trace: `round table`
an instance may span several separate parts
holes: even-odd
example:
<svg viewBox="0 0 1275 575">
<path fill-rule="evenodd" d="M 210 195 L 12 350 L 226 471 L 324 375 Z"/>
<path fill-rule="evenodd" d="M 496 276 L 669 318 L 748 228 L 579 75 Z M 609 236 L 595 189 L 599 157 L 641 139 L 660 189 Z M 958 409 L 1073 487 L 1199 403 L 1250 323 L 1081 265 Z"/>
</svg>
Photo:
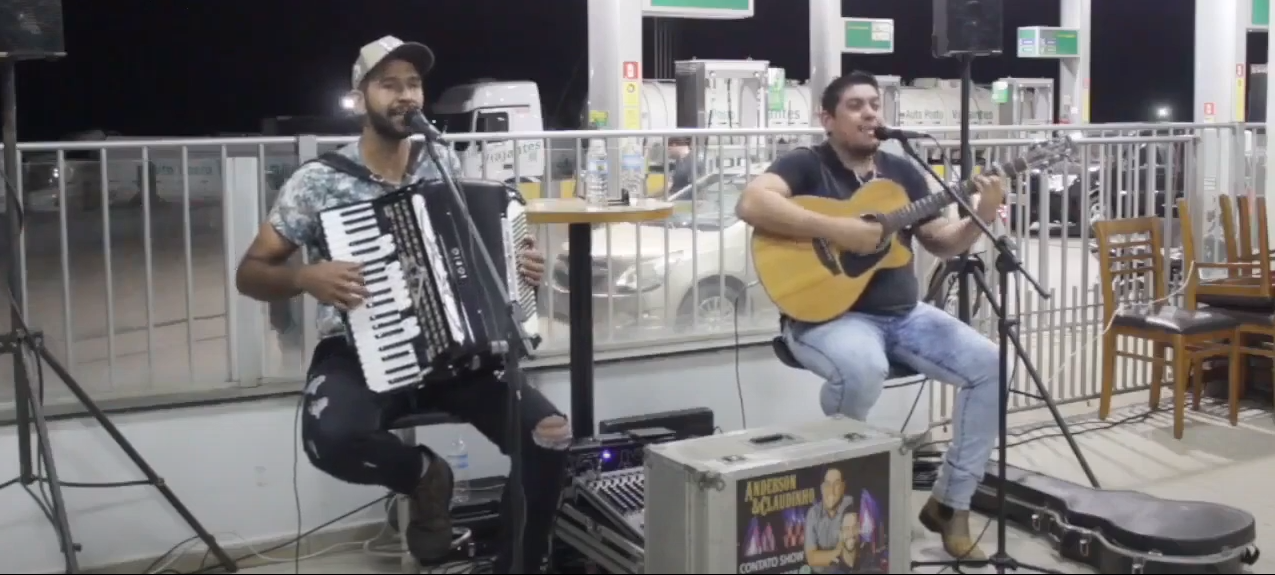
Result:
<svg viewBox="0 0 1275 575">
<path fill-rule="evenodd" d="M 528 201 L 525 213 L 528 224 L 568 224 L 568 239 L 569 345 L 572 431 L 575 437 L 581 439 L 594 436 L 594 348 L 592 274 L 592 224 L 620 223 L 625 222 L 633 223 L 660 220 L 673 215 L 674 205 L 670 202 L 651 199 L 637 200 L 628 205 L 591 206 L 580 198 L 542 198 Z"/>
</svg>

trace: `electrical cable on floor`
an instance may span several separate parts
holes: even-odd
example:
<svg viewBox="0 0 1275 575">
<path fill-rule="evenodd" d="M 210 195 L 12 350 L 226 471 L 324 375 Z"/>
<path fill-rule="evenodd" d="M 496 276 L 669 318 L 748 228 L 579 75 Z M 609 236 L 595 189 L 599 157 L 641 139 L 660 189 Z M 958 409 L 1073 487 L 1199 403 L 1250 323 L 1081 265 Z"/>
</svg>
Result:
<svg viewBox="0 0 1275 575">
<path fill-rule="evenodd" d="M 304 532 L 299 536 L 261 550 L 252 547 L 245 538 L 235 533 L 225 532 L 214 534 L 220 536 L 230 536 L 243 542 L 242 546 L 248 549 L 248 553 L 233 560 L 236 564 L 247 559 L 256 558 L 268 563 L 275 564 L 297 561 L 296 557 L 281 558 L 268 556 L 268 553 L 293 545 L 299 545 L 303 539 L 334 525 L 378 503 L 393 503 L 394 495 L 388 494 L 360 506 L 333 519 Z M 172 547 L 153 562 L 143 573 L 181 573 L 168 567 L 180 560 L 181 556 L 202 544 L 196 537 L 190 537 Z M 360 546 L 363 551 L 376 555 L 380 552 L 373 544 L 388 534 L 390 527 L 387 521 L 379 534 L 369 540 L 337 543 L 320 550 L 300 556 L 300 561 L 310 560 L 350 546 Z M 212 573 L 221 568 L 220 564 L 204 567 L 201 561 L 201 567 L 191 573 Z M 477 491 L 503 489 L 503 484 L 470 488 Z M 205 562 L 210 552 L 206 550 L 204 558 Z"/>
<path fill-rule="evenodd" d="M 759 284 L 759 281 L 745 286 L 731 301 L 734 329 L 734 368 L 741 419 L 741 429 L 747 429 L 746 407 L 742 382 L 741 363 L 742 363 L 739 319 L 740 313 L 738 307 L 739 299 L 746 295 L 751 286 Z"/>
<path fill-rule="evenodd" d="M 292 475 L 292 485 L 295 505 L 297 534 L 294 547 L 294 563 L 295 573 L 300 574 L 300 553 L 303 523 L 302 513 L 302 506 L 299 494 L 299 453 L 303 439 L 301 435 L 301 419 L 306 399 L 310 390 L 308 380 L 299 397 L 294 418 L 294 431 Z"/>
</svg>

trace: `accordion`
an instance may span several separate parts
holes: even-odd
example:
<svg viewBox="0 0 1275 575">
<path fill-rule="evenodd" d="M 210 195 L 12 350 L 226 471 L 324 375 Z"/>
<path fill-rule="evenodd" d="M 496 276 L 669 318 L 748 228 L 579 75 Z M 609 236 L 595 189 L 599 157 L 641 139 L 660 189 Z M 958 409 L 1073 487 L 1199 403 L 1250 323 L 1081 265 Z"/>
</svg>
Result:
<svg viewBox="0 0 1275 575">
<path fill-rule="evenodd" d="M 502 370 L 505 351 L 521 333 L 509 321 L 518 321 L 528 339 L 519 347 L 528 352 L 540 345 L 536 290 L 517 273 L 516 251 L 529 238 L 522 197 L 515 188 L 499 182 L 479 180 L 456 181 L 478 237 L 473 234 L 465 213 L 446 183 L 436 181 L 413 184 L 371 200 L 328 209 L 320 213 L 320 249 L 329 260 L 360 263 L 369 297 L 357 308 L 343 313 L 348 338 L 355 348 L 369 389 L 381 393 L 482 369 Z M 491 278 L 479 246 L 485 246 L 500 277 Z M 502 282 L 511 301 L 500 301 L 500 291 L 490 282 Z"/>
</svg>

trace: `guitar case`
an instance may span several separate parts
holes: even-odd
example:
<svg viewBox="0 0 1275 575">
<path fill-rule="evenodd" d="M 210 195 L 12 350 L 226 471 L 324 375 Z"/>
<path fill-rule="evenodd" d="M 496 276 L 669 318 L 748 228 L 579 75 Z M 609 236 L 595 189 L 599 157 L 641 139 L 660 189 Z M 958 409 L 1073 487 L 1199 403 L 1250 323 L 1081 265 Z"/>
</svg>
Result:
<svg viewBox="0 0 1275 575">
<path fill-rule="evenodd" d="M 1167 500 L 1139 492 L 1096 489 L 1007 465 L 1005 492 L 1007 522 L 1049 540 L 1063 558 L 1090 566 L 1101 573 L 1241 573 L 1258 559 L 1255 517 L 1244 510 L 1214 503 Z M 997 514 L 998 463 L 992 460 L 972 501 L 973 509 L 994 518 Z"/>
</svg>

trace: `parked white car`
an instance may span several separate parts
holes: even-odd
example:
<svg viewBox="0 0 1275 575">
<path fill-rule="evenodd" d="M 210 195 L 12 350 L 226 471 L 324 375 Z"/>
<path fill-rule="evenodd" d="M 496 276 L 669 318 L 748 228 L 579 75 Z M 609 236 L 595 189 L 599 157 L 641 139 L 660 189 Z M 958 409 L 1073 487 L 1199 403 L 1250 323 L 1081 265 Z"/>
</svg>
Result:
<svg viewBox="0 0 1275 575">
<path fill-rule="evenodd" d="M 613 224 L 593 230 L 593 291 L 595 322 L 620 329 L 677 327 L 681 329 L 716 324 L 732 327 L 735 311 L 746 305 L 745 287 L 756 280 L 748 249 L 748 226 L 734 215 L 737 199 L 750 178 L 763 172 L 767 164 L 755 164 L 749 169 L 735 168 L 700 178 L 697 182 L 667 196 L 676 206 L 674 216 L 662 221 L 633 224 Z M 555 318 L 566 321 L 569 308 L 568 297 L 567 246 L 564 242 L 554 266 L 551 283 Z M 770 302 L 752 302 L 768 306 Z"/>
</svg>

